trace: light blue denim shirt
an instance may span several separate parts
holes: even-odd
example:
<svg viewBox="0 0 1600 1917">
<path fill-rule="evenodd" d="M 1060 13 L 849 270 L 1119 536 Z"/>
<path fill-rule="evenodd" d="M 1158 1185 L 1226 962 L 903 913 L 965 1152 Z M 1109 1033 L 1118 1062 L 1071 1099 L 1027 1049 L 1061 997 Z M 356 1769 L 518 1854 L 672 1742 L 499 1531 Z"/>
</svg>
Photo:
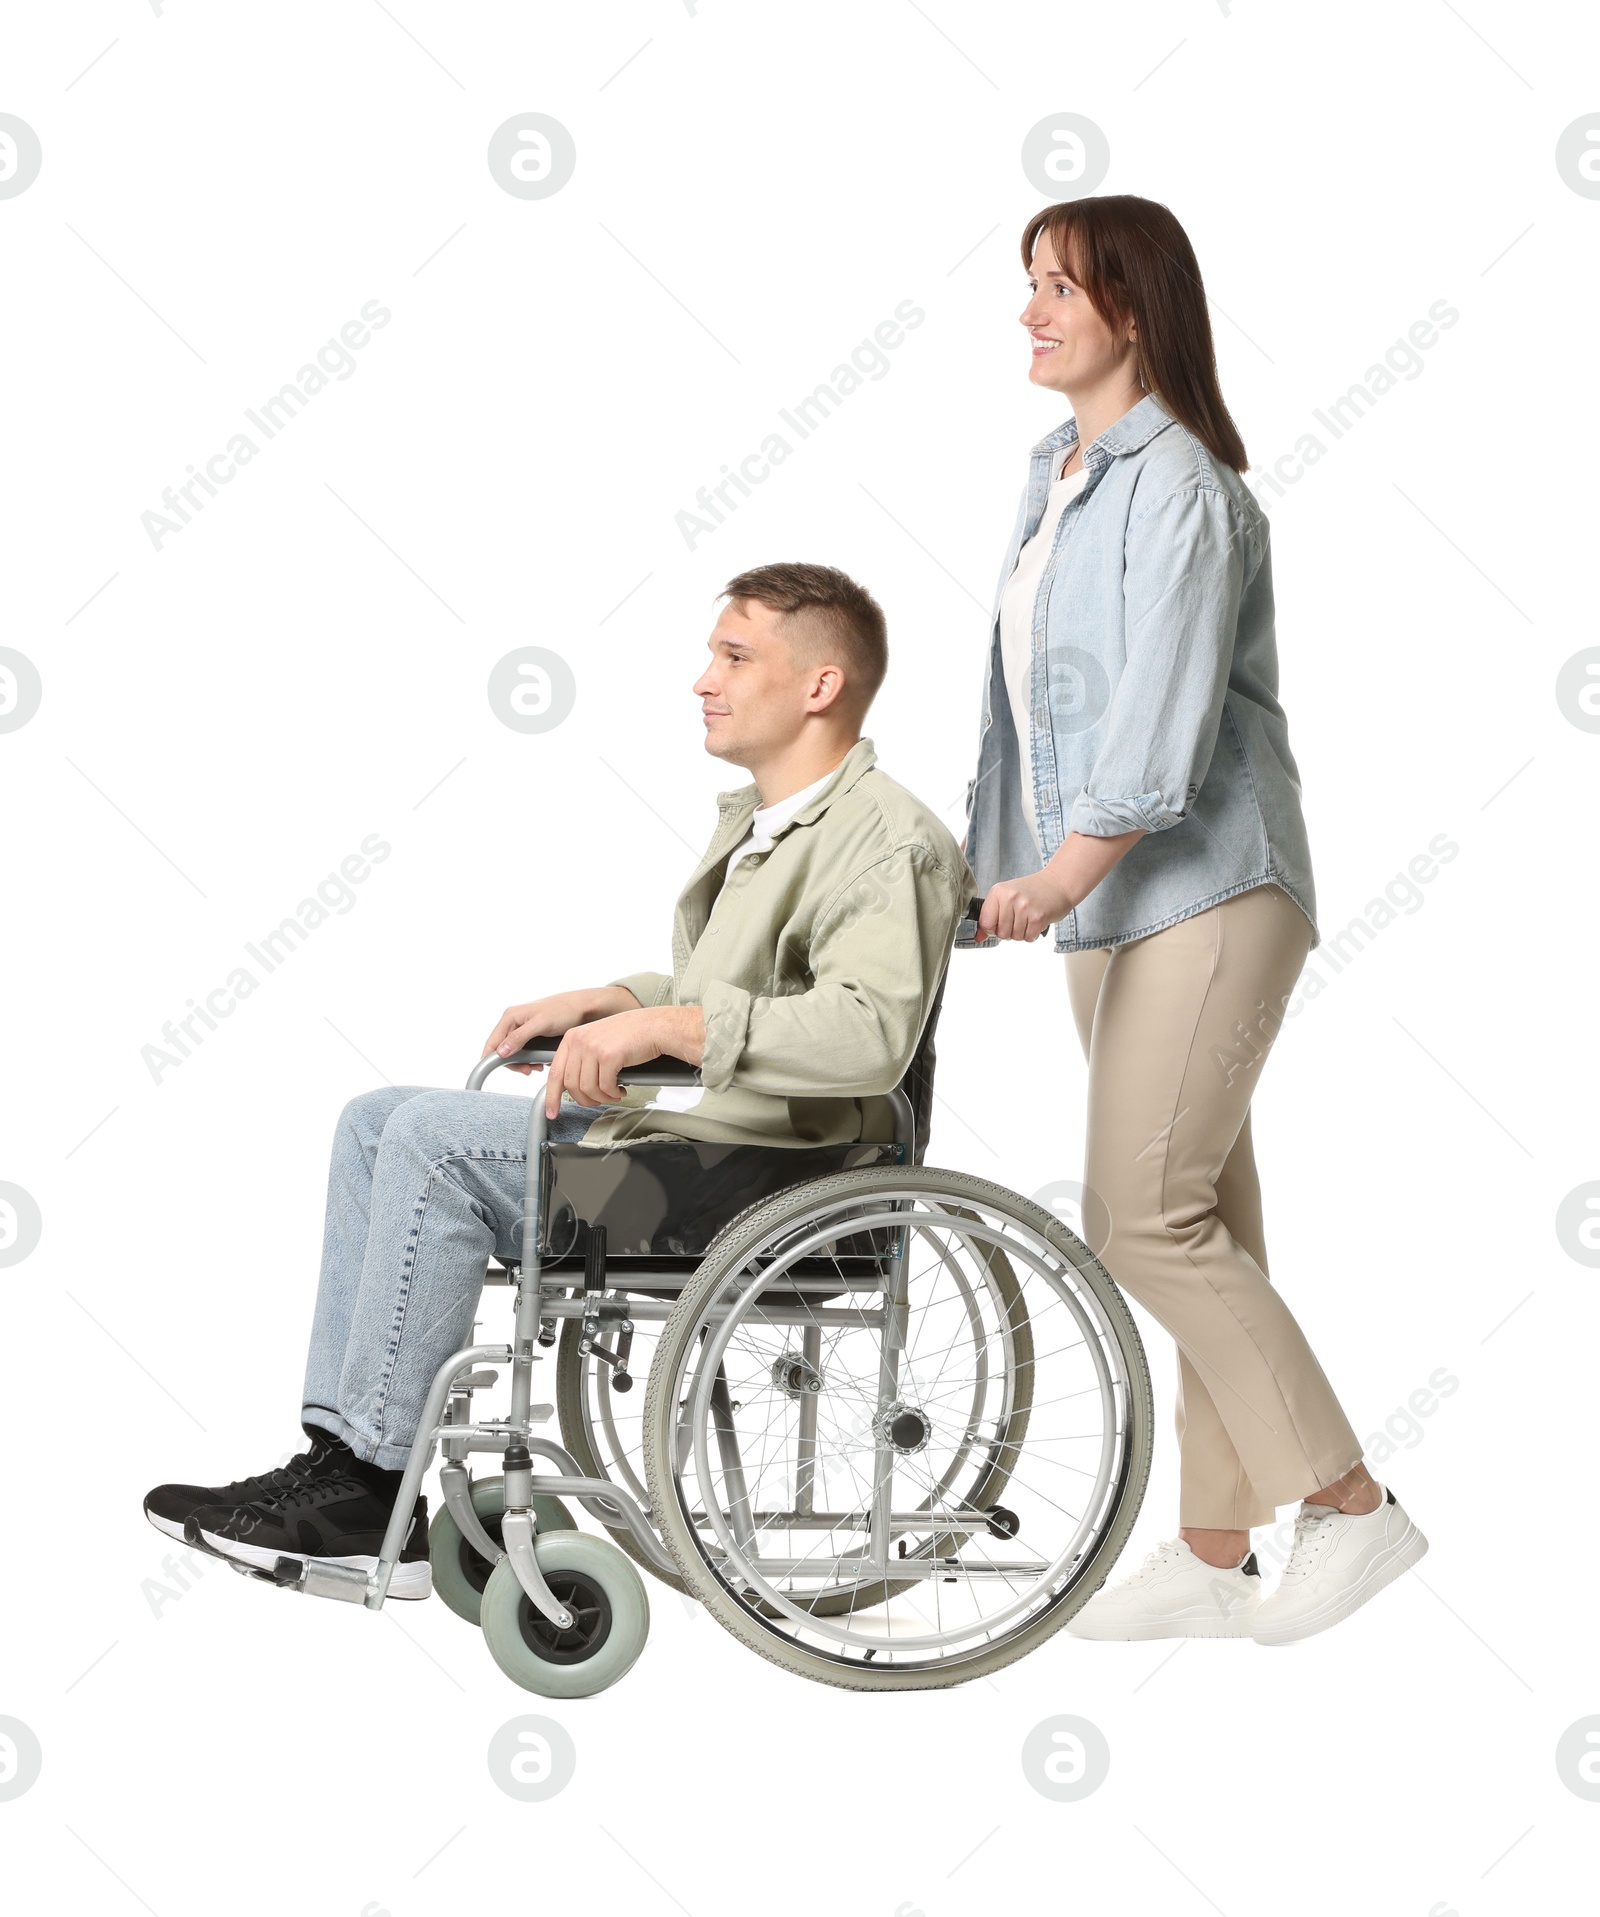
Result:
<svg viewBox="0 0 1600 1917">
<path fill-rule="evenodd" d="M 1140 827 L 1148 833 L 1054 931 L 1057 952 L 1107 948 L 1147 935 L 1262 883 L 1277 883 L 1315 923 L 1314 889 L 1297 772 L 1280 703 L 1267 520 L 1241 478 L 1148 394 L 1085 449 L 1086 483 L 1062 514 L 1034 603 L 1030 700 L 1033 791 L 1044 859 L 1052 857 L 1068 831 L 1107 837 Z M 1071 418 L 1033 448 L 1029 476 L 995 598 L 977 774 L 969 786 L 965 851 L 980 889 L 1039 870 L 1040 858 L 1021 804 L 1022 760 L 1003 674 L 998 604 L 1022 546 L 1040 524 L 1052 479 L 1078 434 Z M 979 944 L 968 922 L 956 943 Z"/>
</svg>

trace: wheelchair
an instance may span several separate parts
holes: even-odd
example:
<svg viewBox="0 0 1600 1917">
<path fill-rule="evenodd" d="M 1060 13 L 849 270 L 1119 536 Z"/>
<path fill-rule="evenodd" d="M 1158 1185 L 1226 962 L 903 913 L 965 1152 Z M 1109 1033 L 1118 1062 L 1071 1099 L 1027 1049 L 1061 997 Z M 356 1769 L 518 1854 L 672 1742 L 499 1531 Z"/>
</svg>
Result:
<svg viewBox="0 0 1600 1917">
<path fill-rule="evenodd" d="M 604 1150 L 547 1140 L 542 1092 L 532 1097 L 520 1257 L 487 1273 L 512 1292 L 511 1342 L 458 1350 L 435 1374 L 375 1570 L 281 1560 L 290 1587 L 381 1608 L 436 1448 L 442 1499 L 428 1538 L 434 1588 L 454 1613 L 479 1626 L 496 1664 L 521 1688 L 549 1697 L 591 1696 L 621 1679 L 643 1650 L 650 1619 L 643 1571 L 701 1603 L 734 1637 L 788 1671 L 847 1689 L 881 1691 L 951 1686 L 1005 1667 L 1052 1636 L 1105 1580 L 1136 1519 L 1149 1470 L 1153 1419 L 1145 1354 L 1125 1303 L 1096 1256 L 1045 1209 L 991 1181 L 921 1163 L 932 1101 L 936 1000 L 906 1079 L 890 1095 L 894 1140 L 824 1147 L 717 1145 L 682 1139 L 634 1141 Z M 501 1064 L 549 1065 L 559 1038 L 479 1060 L 466 1084 L 477 1091 Z M 623 1084 L 695 1085 L 698 1069 L 667 1057 L 619 1073 Z M 472 1398 L 498 1382 L 497 1366 L 510 1368 L 507 1415 L 475 1417 Z M 535 1367 L 554 1349 L 554 1403 L 534 1401 Z M 471 1454 L 498 1455 L 500 1475 L 472 1479 Z M 594 1518 L 601 1534 L 576 1528 L 570 1504 Z"/>
</svg>

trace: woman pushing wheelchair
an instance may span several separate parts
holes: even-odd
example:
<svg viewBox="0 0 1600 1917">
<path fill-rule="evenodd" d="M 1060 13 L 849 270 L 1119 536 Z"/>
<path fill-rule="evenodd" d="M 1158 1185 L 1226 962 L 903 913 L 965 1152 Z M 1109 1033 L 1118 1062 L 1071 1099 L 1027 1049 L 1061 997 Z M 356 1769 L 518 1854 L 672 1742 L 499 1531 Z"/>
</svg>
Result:
<svg viewBox="0 0 1600 1917">
<path fill-rule="evenodd" d="M 1171 1333 L 1178 1347 L 1179 1535 L 1079 1610 L 1067 1629 L 1097 1640 L 1233 1635 L 1282 1645 L 1343 1620 L 1425 1554 L 1425 1537 L 1362 1463 L 1362 1447 L 1289 1307 L 1269 1282 L 1250 1122 L 1250 1100 L 1317 928 L 1309 848 L 1278 684 L 1268 525 L 1242 477 L 1247 454 L 1219 390 L 1201 273 L 1186 234 L 1165 206 L 1127 195 L 1055 204 L 1030 218 L 1022 237 L 1033 384 L 1069 399 L 1073 416 L 1034 446 L 993 624 L 966 850 L 986 902 L 960 944 L 1037 939 L 1052 925 L 1088 1070 L 1085 1231 L 1118 1284 Z M 1293 1545 L 1278 1586 L 1265 1597 L 1249 1533 L 1298 1498 Z"/>
</svg>

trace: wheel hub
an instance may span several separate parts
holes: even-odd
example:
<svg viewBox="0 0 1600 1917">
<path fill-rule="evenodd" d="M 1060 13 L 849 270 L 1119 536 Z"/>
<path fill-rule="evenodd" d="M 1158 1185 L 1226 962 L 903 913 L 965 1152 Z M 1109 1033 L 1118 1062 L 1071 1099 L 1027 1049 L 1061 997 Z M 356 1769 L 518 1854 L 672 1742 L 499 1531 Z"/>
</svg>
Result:
<svg viewBox="0 0 1600 1917">
<path fill-rule="evenodd" d="M 771 1366 L 771 1375 L 774 1386 L 791 1399 L 798 1400 L 810 1395 L 821 1394 L 825 1381 L 822 1372 L 800 1354 L 791 1350 L 783 1353 Z"/>
<path fill-rule="evenodd" d="M 580 1572 L 558 1570 L 547 1575 L 548 1587 L 574 1621 L 564 1629 L 537 1611 L 524 1595 L 518 1614 L 524 1641 L 546 1662 L 558 1664 L 577 1664 L 593 1656 L 605 1642 L 611 1631 L 612 1615 L 610 1602 L 599 1585 Z"/>
<path fill-rule="evenodd" d="M 875 1434 L 900 1455 L 913 1455 L 926 1449 L 931 1436 L 931 1424 L 926 1414 L 917 1406 L 898 1400 L 878 1414 L 874 1422 Z"/>
</svg>

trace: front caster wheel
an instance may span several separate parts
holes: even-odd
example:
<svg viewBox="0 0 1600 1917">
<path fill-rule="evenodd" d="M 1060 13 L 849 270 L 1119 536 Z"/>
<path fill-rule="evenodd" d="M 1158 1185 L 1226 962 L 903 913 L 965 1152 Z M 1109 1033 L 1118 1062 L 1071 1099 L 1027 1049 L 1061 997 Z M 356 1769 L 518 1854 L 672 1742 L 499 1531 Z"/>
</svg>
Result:
<svg viewBox="0 0 1600 1917">
<path fill-rule="evenodd" d="M 524 1593 L 508 1558 L 497 1562 L 482 1593 L 480 1620 L 488 1649 L 503 1672 L 521 1688 L 549 1697 L 582 1697 L 604 1690 L 624 1676 L 638 1658 L 648 1635 L 649 1605 L 642 1579 L 626 1556 L 608 1541 L 574 1530 L 537 1536 L 534 1549 L 543 1576 L 575 1621 L 563 1631 L 537 1611 Z"/>
<path fill-rule="evenodd" d="M 480 1622 L 481 1597 L 494 1566 L 463 1535 L 446 1505 L 441 1504 L 429 1528 L 429 1551 L 434 1589 L 456 1615 L 474 1626 Z M 475 1481 L 472 1490 L 473 1507 L 490 1538 L 499 1544 L 504 1506 L 504 1481 L 501 1476 Z M 538 1534 L 577 1529 L 564 1503 L 551 1496 L 535 1496 L 531 1502 Z"/>
</svg>

